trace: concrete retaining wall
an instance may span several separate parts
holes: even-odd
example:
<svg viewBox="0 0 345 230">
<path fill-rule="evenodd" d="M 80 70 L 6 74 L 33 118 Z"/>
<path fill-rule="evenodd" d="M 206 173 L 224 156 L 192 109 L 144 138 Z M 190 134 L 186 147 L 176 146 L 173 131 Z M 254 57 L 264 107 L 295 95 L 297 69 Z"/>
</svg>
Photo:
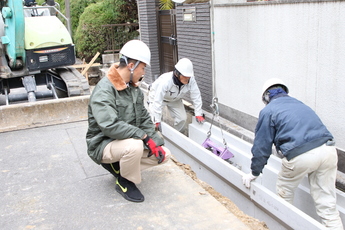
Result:
<svg viewBox="0 0 345 230">
<path fill-rule="evenodd" d="M 77 96 L 79 97 L 63 98 L 63 99 L 39 101 L 35 102 L 18 104 L 5 106 L 0 106 L 0 132 L 3 132 L 16 130 L 37 127 L 58 124 L 77 121 L 83 120 L 87 120 L 87 109 L 89 100 L 89 96 Z"/>
</svg>

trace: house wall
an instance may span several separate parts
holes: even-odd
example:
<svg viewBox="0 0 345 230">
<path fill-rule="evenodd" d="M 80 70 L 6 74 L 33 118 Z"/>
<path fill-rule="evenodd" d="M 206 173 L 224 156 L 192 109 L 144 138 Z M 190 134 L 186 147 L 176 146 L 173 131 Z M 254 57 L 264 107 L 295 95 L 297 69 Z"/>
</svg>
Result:
<svg viewBox="0 0 345 230">
<path fill-rule="evenodd" d="M 212 69 L 211 46 L 210 10 L 210 6 L 209 3 L 202 3 L 198 4 L 176 4 L 176 23 L 178 52 L 178 59 L 185 57 L 189 58 L 193 63 L 196 80 L 200 89 L 203 102 L 203 109 L 207 111 L 211 110 L 210 105 L 212 102 Z M 137 1 L 138 6 L 140 30 L 140 39 L 150 47 L 151 53 L 151 66 L 146 68 L 145 81 L 146 84 L 151 84 L 160 74 L 158 30 L 158 18 L 157 14 L 158 6 L 158 0 L 149 0 L 145 1 Z M 190 22 L 183 21 L 183 9 L 192 7 L 196 7 L 196 21 Z M 185 99 L 190 102 L 188 95 Z"/>
<path fill-rule="evenodd" d="M 345 91 L 341 89 L 345 82 L 344 73 L 345 68 L 342 64 L 345 58 L 343 54 L 345 50 L 345 31 L 342 26 L 345 22 L 345 1 L 302 1 L 296 2 L 280 1 L 248 3 L 230 0 L 214 0 L 209 3 L 197 4 L 184 4 L 176 6 L 177 33 L 179 58 L 186 57 L 190 58 L 194 64 L 196 78 L 203 97 L 203 108 L 209 111 L 214 93 L 218 97 L 221 116 L 249 130 L 254 131 L 258 115 L 264 105 L 261 101 L 261 89 L 264 82 L 271 77 L 278 77 L 284 80 L 290 90 L 290 95 L 302 101 L 315 110 L 325 124 L 336 138 L 338 148 L 345 149 L 345 135 L 342 131 L 344 124 L 343 115 L 345 111 L 344 101 Z M 155 75 L 159 75 L 159 64 L 156 9 L 158 1 L 152 0 L 138 2 L 141 39 L 149 45 L 152 53 L 151 67 L 147 69 L 145 82 L 150 83 Z M 196 7 L 196 22 L 183 22 L 182 9 L 192 6 Z M 215 92 L 212 94 L 212 56 L 214 56 L 214 82 Z M 213 12 L 214 20 L 209 22 Z M 214 43 L 210 36 L 214 33 Z M 215 48 L 212 55 L 211 44 Z"/>
<path fill-rule="evenodd" d="M 145 68 L 145 72 L 146 70 L 145 77 L 145 82 L 149 84 L 154 81 L 154 77 L 160 74 L 159 53 L 157 25 L 158 19 L 157 14 L 158 4 L 156 0 L 146 0 L 144 1 L 137 1 L 138 9 L 138 13 L 140 28 L 140 39 L 148 45 L 150 49 L 151 53 L 151 65 Z"/>
<path fill-rule="evenodd" d="M 212 102 L 212 73 L 211 40 L 210 13 L 210 7 L 209 3 L 203 3 L 199 4 L 185 4 L 176 6 L 176 27 L 177 33 L 178 55 L 178 60 L 185 57 L 188 58 L 192 61 L 196 80 L 200 89 L 203 102 L 203 109 L 207 111 L 211 111 L 210 105 Z M 194 7 L 196 12 L 195 15 L 195 21 L 183 21 L 183 13 L 184 9 L 189 9 Z"/>
<path fill-rule="evenodd" d="M 286 83 L 290 91 L 290 95 L 300 100 L 312 108 L 319 116 L 335 137 L 338 148 L 345 149 L 344 119 L 345 109 L 345 92 L 344 88 L 345 82 L 345 62 L 345 1 L 306 1 L 292 2 L 285 1 L 242 3 L 235 3 L 225 0 L 214 0 L 211 4 L 211 10 L 214 14 L 213 24 L 214 28 L 215 86 L 219 101 L 221 115 L 231 121 L 250 130 L 254 131 L 259 113 L 264 106 L 261 100 L 262 86 L 267 79 L 274 77 L 279 77 Z"/>
</svg>

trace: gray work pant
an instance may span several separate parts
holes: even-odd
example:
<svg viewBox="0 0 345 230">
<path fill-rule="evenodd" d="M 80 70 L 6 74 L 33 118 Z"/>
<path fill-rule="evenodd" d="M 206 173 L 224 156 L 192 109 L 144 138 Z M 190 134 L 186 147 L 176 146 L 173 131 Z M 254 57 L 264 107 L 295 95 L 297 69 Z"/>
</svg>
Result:
<svg viewBox="0 0 345 230">
<path fill-rule="evenodd" d="M 175 101 L 168 101 L 170 102 L 164 101 L 162 103 L 162 111 L 166 107 L 169 113 L 173 120 L 173 126 L 176 130 L 180 132 L 184 132 L 187 118 L 187 116 L 184 105 L 182 99 L 179 99 Z M 152 111 L 152 102 L 149 106 L 150 111 Z M 155 123 L 153 116 L 152 118 L 153 122 Z"/>
</svg>

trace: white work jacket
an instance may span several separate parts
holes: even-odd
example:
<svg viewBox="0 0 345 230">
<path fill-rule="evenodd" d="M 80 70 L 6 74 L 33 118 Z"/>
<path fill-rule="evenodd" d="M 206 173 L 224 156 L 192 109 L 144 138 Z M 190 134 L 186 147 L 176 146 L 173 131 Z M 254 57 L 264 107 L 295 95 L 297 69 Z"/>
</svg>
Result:
<svg viewBox="0 0 345 230">
<path fill-rule="evenodd" d="M 173 79 L 173 72 L 168 72 L 163 74 L 157 79 L 153 82 L 150 88 L 149 95 L 149 103 L 153 103 L 150 106 L 151 114 L 154 118 L 154 122 L 161 122 L 162 112 L 163 106 L 163 102 L 168 103 L 172 101 L 176 101 L 182 99 L 189 91 L 190 97 L 194 106 L 195 111 L 195 116 L 202 116 L 202 101 L 199 88 L 196 81 L 194 77 L 191 77 L 188 84 L 184 85 L 183 84 L 179 90 L 179 86 L 175 85 Z"/>
</svg>

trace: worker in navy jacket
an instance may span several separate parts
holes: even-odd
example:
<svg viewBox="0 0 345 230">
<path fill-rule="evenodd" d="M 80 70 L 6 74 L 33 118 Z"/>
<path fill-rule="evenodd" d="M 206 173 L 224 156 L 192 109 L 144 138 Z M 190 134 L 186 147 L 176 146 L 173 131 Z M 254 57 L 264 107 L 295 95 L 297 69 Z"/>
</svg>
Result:
<svg viewBox="0 0 345 230">
<path fill-rule="evenodd" d="M 272 153 L 272 145 L 274 144 L 277 151 L 283 155 L 281 171 L 279 172 L 276 187 L 278 195 L 290 203 L 293 203 L 294 191 L 297 187 L 303 178 L 307 175 L 310 185 L 310 192 L 315 204 L 317 213 L 320 217 L 323 225 L 330 229 L 344 229 L 336 205 L 336 190 L 335 185 L 337 170 L 337 164 L 338 158 L 332 135 L 327 129 L 320 119 L 312 109 L 298 100 L 288 95 L 288 88 L 281 79 L 274 78 L 268 80 L 263 87 L 262 101 L 266 104 L 265 108 L 261 110 L 255 132 L 255 137 L 253 146 L 251 150 L 253 155 L 251 162 L 251 173 L 247 174 L 243 176 L 243 183 L 248 189 L 250 186 L 250 182 L 258 177 L 262 171 Z"/>
</svg>

